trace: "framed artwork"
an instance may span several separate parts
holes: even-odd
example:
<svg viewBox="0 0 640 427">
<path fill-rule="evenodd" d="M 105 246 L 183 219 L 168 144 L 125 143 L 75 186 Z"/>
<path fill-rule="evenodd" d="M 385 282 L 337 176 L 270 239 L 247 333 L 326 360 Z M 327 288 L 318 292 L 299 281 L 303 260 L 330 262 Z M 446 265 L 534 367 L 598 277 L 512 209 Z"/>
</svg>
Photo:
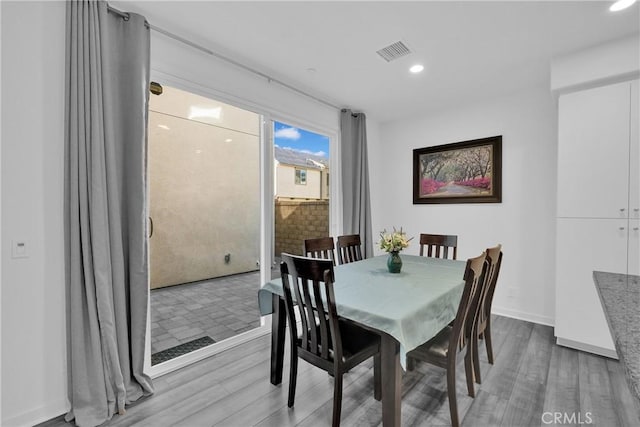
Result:
<svg viewBox="0 0 640 427">
<path fill-rule="evenodd" d="M 474 203 L 501 203 L 501 150 L 502 136 L 495 136 L 486 138 L 423 148 L 413 150 L 413 204 Z"/>
</svg>

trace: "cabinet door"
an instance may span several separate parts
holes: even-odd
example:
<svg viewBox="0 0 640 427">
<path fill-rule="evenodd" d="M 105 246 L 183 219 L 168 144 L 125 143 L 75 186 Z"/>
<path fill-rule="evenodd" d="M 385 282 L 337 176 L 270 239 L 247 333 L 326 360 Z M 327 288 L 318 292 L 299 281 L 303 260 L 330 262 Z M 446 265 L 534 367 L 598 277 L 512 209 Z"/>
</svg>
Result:
<svg viewBox="0 0 640 427">
<path fill-rule="evenodd" d="M 593 271 L 601 271 L 619 273 L 626 273 L 627 265 L 627 257 L 628 219 L 564 219 L 557 219 L 556 305 L 556 315 L 555 334 L 559 338 L 587 345 L 585 349 L 592 347 L 613 351 L 614 345 L 597 291 L 593 279 Z"/>
<path fill-rule="evenodd" d="M 640 276 L 640 220 L 633 219 L 629 221 L 628 250 L 628 274 L 631 275 Z"/>
<path fill-rule="evenodd" d="M 630 179 L 629 200 L 630 218 L 635 219 L 640 219 L 640 134 L 639 130 L 640 114 L 639 106 L 640 94 L 640 85 L 637 80 L 632 83 L 631 89 L 630 140 L 630 159 L 629 163 L 630 167 Z"/>
<path fill-rule="evenodd" d="M 613 85 L 564 95 L 559 98 L 558 195 L 558 217 L 613 218 L 623 218 L 628 216 L 629 146 L 630 82 Z"/>
</svg>

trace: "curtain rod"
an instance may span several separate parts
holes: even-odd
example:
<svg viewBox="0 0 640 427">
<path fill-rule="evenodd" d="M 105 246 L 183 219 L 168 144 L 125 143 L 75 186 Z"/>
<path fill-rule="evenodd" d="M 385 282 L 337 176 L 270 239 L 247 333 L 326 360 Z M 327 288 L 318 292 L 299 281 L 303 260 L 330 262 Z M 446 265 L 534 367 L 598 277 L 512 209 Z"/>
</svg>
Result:
<svg viewBox="0 0 640 427">
<path fill-rule="evenodd" d="M 236 66 L 265 79 L 270 83 L 276 83 L 292 91 L 316 101 L 320 103 L 341 111 L 341 108 L 329 102 L 301 90 L 282 81 L 253 68 L 243 64 L 226 56 L 220 54 L 166 30 L 151 24 L 145 20 L 145 24 L 148 28 L 191 47 Z M 129 13 L 121 11 L 107 4 L 108 11 L 118 15 L 126 21 L 129 20 Z"/>
</svg>

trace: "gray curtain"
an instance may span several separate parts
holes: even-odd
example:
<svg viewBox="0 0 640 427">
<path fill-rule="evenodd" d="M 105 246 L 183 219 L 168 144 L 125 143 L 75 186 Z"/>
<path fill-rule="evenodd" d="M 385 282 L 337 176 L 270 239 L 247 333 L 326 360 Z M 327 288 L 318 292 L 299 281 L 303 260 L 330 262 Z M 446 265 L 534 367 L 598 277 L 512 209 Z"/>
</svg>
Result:
<svg viewBox="0 0 640 427">
<path fill-rule="evenodd" d="M 371 218 L 367 149 L 366 124 L 366 117 L 364 113 L 354 113 L 350 110 L 344 108 L 341 112 L 341 162 L 343 201 L 343 234 L 360 234 L 363 248 L 363 257 L 367 258 L 373 256 L 373 244 Z"/>
<path fill-rule="evenodd" d="M 111 418 L 114 413 L 124 413 L 125 405 L 153 392 L 151 380 L 143 371 L 149 288 L 148 277 L 146 226 L 146 126 L 149 79 L 149 58 L 150 36 L 143 17 L 131 14 L 128 20 L 108 11 L 106 2 L 85 1 L 67 1 L 67 40 L 65 182 L 65 216 L 69 390 L 71 409 L 66 418 L 81 426 L 98 425 Z"/>
</svg>

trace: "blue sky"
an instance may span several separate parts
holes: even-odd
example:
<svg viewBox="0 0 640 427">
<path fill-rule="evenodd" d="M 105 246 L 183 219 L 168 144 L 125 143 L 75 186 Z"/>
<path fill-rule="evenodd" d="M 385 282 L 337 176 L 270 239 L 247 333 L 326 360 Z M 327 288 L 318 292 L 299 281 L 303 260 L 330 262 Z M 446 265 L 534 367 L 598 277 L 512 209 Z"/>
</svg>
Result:
<svg viewBox="0 0 640 427">
<path fill-rule="evenodd" d="M 329 137 L 311 132 L 282 123 L 274 121 L 274 144 L 282 148 L 290 148 L 320 156 L 328 157 L 329 153 Z"/>
</svg>

